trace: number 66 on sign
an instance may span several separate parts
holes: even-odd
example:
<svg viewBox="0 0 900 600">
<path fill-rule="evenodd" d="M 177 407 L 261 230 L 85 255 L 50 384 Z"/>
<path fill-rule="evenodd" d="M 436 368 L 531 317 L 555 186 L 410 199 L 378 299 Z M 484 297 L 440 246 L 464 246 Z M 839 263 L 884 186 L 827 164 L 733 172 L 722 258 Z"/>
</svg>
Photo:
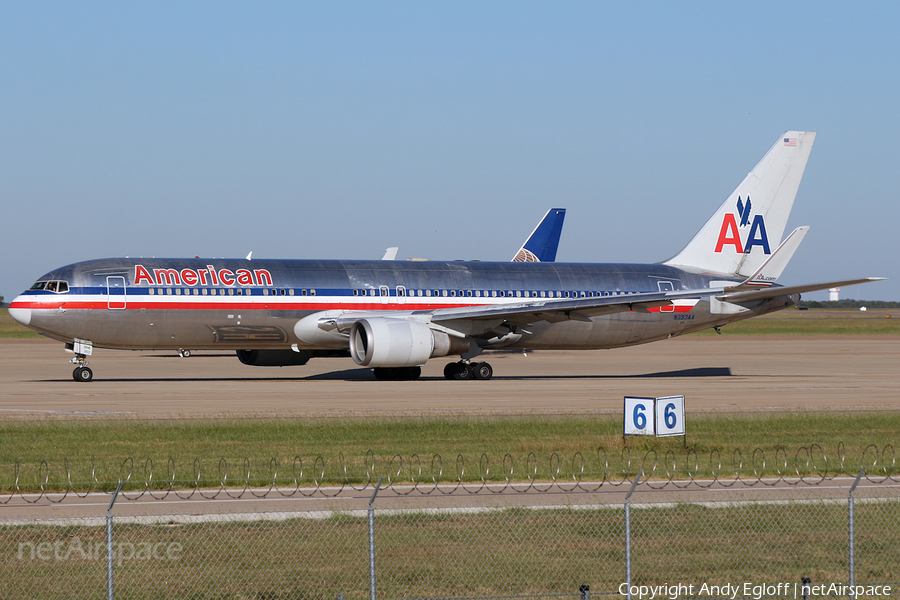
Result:
<svg viewBox="0 0 900 600">
<path fill-rule="evenodd" d="M 660 437 L 669 436 L 685 435 L 684 416 L 684 396 L 672 396 L 658 398 L 624 397 L 624 435 L 644 435 Z"/>
</svg>

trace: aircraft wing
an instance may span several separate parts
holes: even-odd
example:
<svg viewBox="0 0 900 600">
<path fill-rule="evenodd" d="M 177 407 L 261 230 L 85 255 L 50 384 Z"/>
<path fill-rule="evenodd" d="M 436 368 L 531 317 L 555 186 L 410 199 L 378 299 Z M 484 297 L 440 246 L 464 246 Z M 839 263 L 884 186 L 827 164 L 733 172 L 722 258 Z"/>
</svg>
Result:
<svg viewBox="0 0 900 600">
<path fill-rule="evenodd" d="M 729 293 L 735 287 L 715 287 L 673 291 L 634 293 L 618 295 L 572 298 L 532 298 L 509 304 L 457 307 L 415 311 L 404 313 L 392 312 L 388 315 L 381 311 L 366 313 L 349 312 L 342 315 L 328 318 L 326 327 L 348 328 L 362 316 L 388 316 L 402 318 L 406 316 L 437 324 L 461 320 L 501 320 L 520 325 L 541 321 L 558 322 L 569 320 L 588 321 L 590 317 L 633 311 L 640 312 L 656 307 L 672 305 L 674 300 L 698 298 L 711 295 L 722 301 L 734 303 L 762 300 L 769 298 L 881 280 L 878 276 L 858 279 L 794 286 L 772 286 L 767 288 Z"/>
<path fill-rule="evenodd" d="M 869 282 L 884 280 L 884 277 L 867 277 L 857 279 L 793 286 L 776 286 L 748 291 L 742 291 L 735 288 L 726 288 L 722 294 L 715 295 L 718 300 L 733 303 L 761 300 L 773 297 L 825 290 L 836 287 L 842 287 Z"/>
<path fill-rule="evenodd" d="M 422 312 L 432 314 L 432 323 L 458 319 L 488 319 L 501 318 L 508 321 L 522 323 L 542 320 L 553 322 L 568 320 L 586 321 L 590 317 L 633 311 L 645 311 L 651 308 L 671 305 L 674 300 L 694 298 L 713 295 L 719 300 L 734 303 L 756 301 L 776 297 L 882 280 L 879 276 L 856 279 L 794 286 L 776 286 L 748 291 L 729 292 L 730 287 L 706 288 L 676 291 L 636 293 L 626 295 L 561 299 L 533 299 L 513 304 L 440 309 Z"/>
</svg>

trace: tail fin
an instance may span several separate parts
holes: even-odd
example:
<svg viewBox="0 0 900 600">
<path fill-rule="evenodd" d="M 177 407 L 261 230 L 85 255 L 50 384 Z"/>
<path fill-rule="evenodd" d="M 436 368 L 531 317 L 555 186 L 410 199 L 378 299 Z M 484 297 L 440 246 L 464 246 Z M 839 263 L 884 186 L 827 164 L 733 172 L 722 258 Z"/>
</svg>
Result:
<svg viewBox="0 0 900 600">
<path fill-rule="evenodd" d="M 784 133 L 684 249 L 663 264 L 705 272 L 748 277 L 756 272 L 779 245 L 815 138 L 816 132 L 789 131 Z"/>
<path fill-rule="evenodd" d="M 553 208 L 548 211 L 513 258 L 511 262 L 554 262 L 555 260 L 566 210 L 562 208 Z"/>
</svg>

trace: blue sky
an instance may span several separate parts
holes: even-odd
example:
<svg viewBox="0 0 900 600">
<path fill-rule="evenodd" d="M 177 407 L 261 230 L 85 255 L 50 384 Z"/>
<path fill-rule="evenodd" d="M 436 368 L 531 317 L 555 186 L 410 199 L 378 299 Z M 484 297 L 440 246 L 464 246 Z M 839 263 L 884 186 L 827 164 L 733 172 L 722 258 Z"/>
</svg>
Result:
<svg viewBox="0 0 900 600">
<path fill-rule="evenodd" d="M 785 129 L 819 131 L 788 227 L 812 226 L 780 283 L 799 284 L 862 276 L 886 276 L 892 280 L 844 290 L 842 297 L 900 301 L 900 279 L 893 242 L 900 211 L 894 176 L 898 156 L 900 80 L 900 3 L 751 2 L 617 3 L 456 2 L 452 3 L 6 3 L 0 10 L 0 242 L 5 259 L 0 270 L 0 293 L 9 300 L 49 269 L 80 260 L 112 256 L 213 256 L 299 258 L 380 258 L 386 246 L 400 246 L 400 258 L 508 260 L 548 207 L 569 209 L 557 260 L 580 262 L 657 262 L 678 252 Z M 805 298 L 826 299 L 826 291 Z"/>
</svg>

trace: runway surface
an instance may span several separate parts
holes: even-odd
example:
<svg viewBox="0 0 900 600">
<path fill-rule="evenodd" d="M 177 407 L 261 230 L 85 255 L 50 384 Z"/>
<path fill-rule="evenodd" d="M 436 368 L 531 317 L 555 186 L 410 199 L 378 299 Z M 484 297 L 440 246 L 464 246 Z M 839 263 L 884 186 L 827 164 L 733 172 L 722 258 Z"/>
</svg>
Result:
<svg viewBox="0 0 900 600">
<path fill-rule="evenodd" d="M 42 340 L 0 340 L 0 420 L 121 418 L 125 419 L 192 418 L 481 415 L 529 414 L 534 415 L 620 413 L 624 396 L 685 395 L 687 414 L 822 410 L 853 411 L 882 411 L 900 408 L 900 336 L 835 337 L 789 337 L 689 336 L 630 348 L 597 351 L 484 354 L 495 370 L 491 381 L 446 381 L 441 374 L 447 359 L 434 359 L 424 367 L 422 379 L 408 382 L 375 381 L 369 369 L 358 368 L 350 359 L 313 359 L 307 366 L 274 368 L 252 367 L 241 364 L 233 353 L 196 352 L 189 358 L 180 358 L 173 352 L 140 352 L 95 350 L 90 362 L 95 378 L 91 383 L 75 383 L 63 344 Z"/>
</svg>

